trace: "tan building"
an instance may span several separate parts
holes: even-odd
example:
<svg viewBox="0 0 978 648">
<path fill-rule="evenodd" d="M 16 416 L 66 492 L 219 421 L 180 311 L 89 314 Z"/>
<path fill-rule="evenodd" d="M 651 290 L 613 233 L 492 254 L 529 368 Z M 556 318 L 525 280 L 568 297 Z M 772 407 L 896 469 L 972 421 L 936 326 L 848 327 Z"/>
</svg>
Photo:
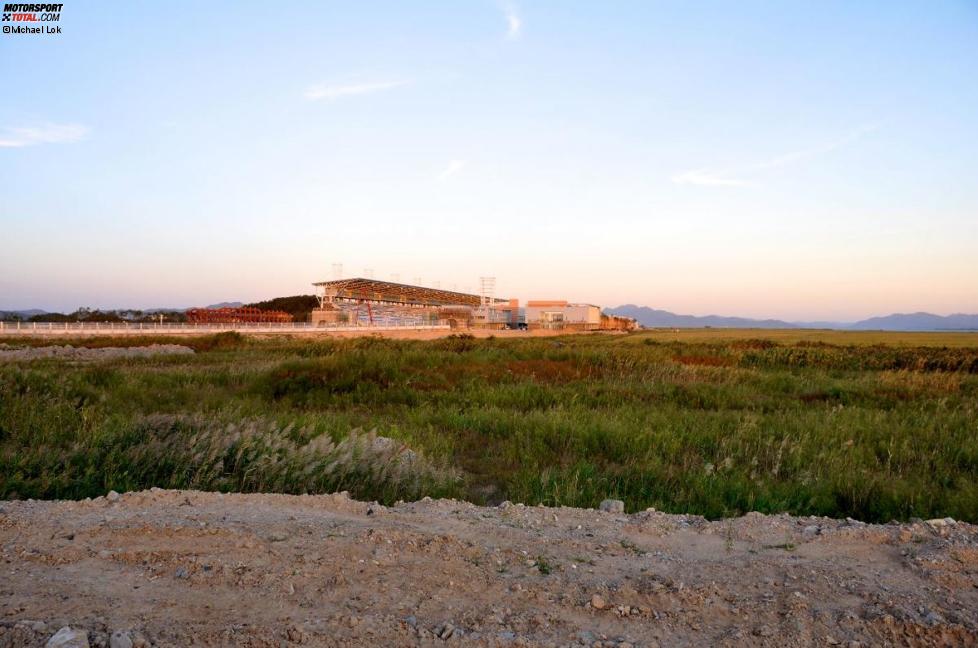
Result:
<svg viewBox="0 0 978 648">
<path fill-rule="evenodd" d="M 567 328 L 583 330 L 598 330 L 601 326 L 601 307 L 589 304 L 569 303 L 565 300 L 529 300 L 525 308 L 525 320 L 528 328 Z"/>
</svg>

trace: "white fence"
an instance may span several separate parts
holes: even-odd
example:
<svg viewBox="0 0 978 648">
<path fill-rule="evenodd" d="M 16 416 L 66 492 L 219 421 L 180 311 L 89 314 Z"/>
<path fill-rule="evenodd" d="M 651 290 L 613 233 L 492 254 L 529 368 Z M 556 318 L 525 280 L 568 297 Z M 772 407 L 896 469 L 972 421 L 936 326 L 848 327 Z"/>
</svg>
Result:
<svg viewBox="0 0 978 648">
<path fill-rule="evenodd" d="M 451 330 L 449 325 L 386 324 L 371 326 L 367 325 L 353 326 L 348 325 L 324 326 L 315 326 L 309 323 L 292 322 L 288 323 L 237 323 L 233 324 L 193 323 L 145 323 L 111 322 L 0 322 L 0 335 L 82 335 L 197 334 L 233 331 L 244 333 L 267 333 L 290 334 L 347 332 L 424 331 Z"/>
</svg>

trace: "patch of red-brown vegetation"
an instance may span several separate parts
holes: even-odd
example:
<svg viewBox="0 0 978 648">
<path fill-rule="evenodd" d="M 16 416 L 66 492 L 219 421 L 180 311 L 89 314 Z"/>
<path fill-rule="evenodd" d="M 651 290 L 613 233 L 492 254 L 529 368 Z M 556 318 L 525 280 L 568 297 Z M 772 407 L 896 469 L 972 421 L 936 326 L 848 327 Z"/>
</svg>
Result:
<svg viewBox="0 0 978 648">
<path fill-rule="evenodd" d="M 560 384 L 595 376 L 596 369 L 592 367 L 584 367 L 574 361 L 568 360 L 530 359 L 526 360 L 513 360 L 503 363 L 470 362 L 449 363 L 435 369 L 416 372 L 410 379 L 410 386 L 421 391 L 432 391 L 449 389 L 468 381 L 476 381 L 486 384 L 497 384 L 511 379 L 523 380 L 527 379 L 548 384 Z"/>
<path fill-rule="evenodd" d="M 748 339 L 746 340 L 736 340 L 730 343 L 730 347 L 737 350 L 763 350 L 773 348 L 778 346 L 778 344 L 772 340 L 756 339 Z"/>
<path fill-rule="evenodd" d="M 506 363 L 506 371 L 513 376 L 528 377 L 539 382 L 552 383 L 563 383 L 581 379 L 593 375 L 593 368 L 583 368 L 578 364 L 569 360 L 531 359 L 527 360 L 513 360 Z"/>
<path fill-rule="evenodd" d="M 820 391 L 816 392 L 810 392 L 799 395 L 800 400 L 805 403 L 814 403 L 835 401 L 839 399 L 839 395 L 825 391 Z"/>
<path fill-rule="evenodd" d="M 684 365 L 693 366 L 701 366 L 724 367 L 734 366 L 737 362 L 732 358 L 720 356 L 700 355 L 677 355 L 672 358 L 674 361 Z"/>
<path fill-rule="evenodd" d="M 412 371 L 409 381 L 409 386 L 420 391 L 431 391 L 448 390 L 468 381 L 475 381 L 487 384 L 494 384 L 501 381 L 504 373 L 501 367 L 495 364 L 472 362 L 474 363 L 451 363 L 440 366 L 434 369 L 420 368 L 416 371 Z"/>
<path fill-rule="evenodd" d="M 914 396 L 909 389 L 893 386 L 880 386 L 873 389 L 873 396 L 880 400 L 897 401 L 908 401 L 913 400 Z"/>
</svg>

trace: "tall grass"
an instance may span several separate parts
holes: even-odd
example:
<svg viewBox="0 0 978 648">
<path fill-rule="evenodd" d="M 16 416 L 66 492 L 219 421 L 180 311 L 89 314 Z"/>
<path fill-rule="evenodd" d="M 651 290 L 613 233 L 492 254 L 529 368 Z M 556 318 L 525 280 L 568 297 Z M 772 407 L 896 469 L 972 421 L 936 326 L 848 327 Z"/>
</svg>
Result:
<svg viewBox="0 0 978 648">
<path fill-rule="evenodd" d="M 255 419 L 223 424 L 194 417 L 154 415 L 125 423 L 109 422 L 98 430 L 85 431 L 71 440 L 35 434 L 33 448 L 22 447 L 15 453 L 6 448 L 1 460 L 5 497 L 83 497 L 111 490 L 135 490 L 152 485 L 168 488 L 188 488 L 229 492 L 263 492 L 306 493 L 348 490 L 356 497 L 390 502 L 397 499 L 456 494 L 460 476 L 454 469 L 441 467 L 397 441 L 355 428 L 337 442 L 328 434 Z"/>
<path fill-rule="evenodd" d="M 642 335 L 513 340 L 455 337 L 426 343 L 372 338 L 310 342 L 289 339 L 200 341 L 196 356 L 126 359 L 71 365 L 48 360 L 0 366 L 0 497 L 83 497 L 115 490 L 156 486 L 280 492 L 324 492 L 343 488 L 361 497 L 386 501 L 433 495 L 592 507 L 609 495 L 623 498 L 629 511 L 648 507 L 720 517 L 754 510 L 853 517 L 879 521 L 944 515 L 978 522 L 978 347 L 844 346 L 743 339 L 720 342 L 658 342 Z"/>
</svg>

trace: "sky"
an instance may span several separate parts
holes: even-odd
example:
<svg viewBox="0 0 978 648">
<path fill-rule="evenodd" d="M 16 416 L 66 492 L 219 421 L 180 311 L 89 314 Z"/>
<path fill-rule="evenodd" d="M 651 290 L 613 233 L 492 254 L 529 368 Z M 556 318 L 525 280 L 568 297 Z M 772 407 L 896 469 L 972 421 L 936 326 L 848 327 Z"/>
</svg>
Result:
<svg viewBox="0 0 978 648">
<path fill-rule="evenodd" d="M 450 2 L 104 2 L 65 0 L 57 35 L 0 35 L 0 309 L 42 309 L 183 307 L 313 292 L 311 282 L 333 278 L 333 263 L 347 275 L 477 290 L 480 276 L 495 276 L 497 297 L 577 300 L 606 306 L 633 303 L 684 313 L 843 321 L 896 312 L 978 312 L 978 1 L 918 2 L 604 2 L 459 0 Z"/>
</svg>

